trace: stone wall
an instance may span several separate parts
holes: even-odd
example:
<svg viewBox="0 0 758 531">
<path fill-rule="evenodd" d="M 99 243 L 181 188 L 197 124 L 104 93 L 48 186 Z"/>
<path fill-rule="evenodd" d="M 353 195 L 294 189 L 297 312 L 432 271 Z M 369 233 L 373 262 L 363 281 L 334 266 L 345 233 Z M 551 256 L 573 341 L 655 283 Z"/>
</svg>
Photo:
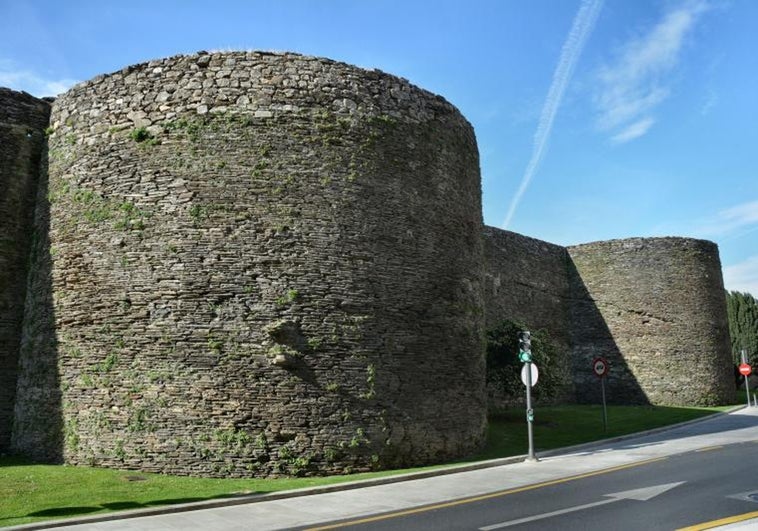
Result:
<svg viewBox="0 0 758 531">
<path fill-rule="evenodd" d="M 515 321 L 532 330 L 543 329 L 548 333 L 556 348 L 555 365 L 551 369 L 564 376 L 565 386 L 557 392 L 556 398 L 563 402 L 573 401 L 573 384 L 571 376 L 571 355 L 569 313 L 569 282 L 567 274 L 569 263 L 568 253 L 563 247 L 511 232 L 485 226 L 484 233 L 485 265 L 485 309 L 487 326 L 492 327 L 504 319 Z"/>
<path fill-rule="evenodd" d="M 575 269 L 572 275 L 572 342 L 574 346 L 575 381 L 578 400 L 598 401 L 599 387 L 590 369 L 592 358 L 599 355 L 608 358 L 610 369 L 607 386 L 609 400 L 619 403 L 644 402 L 666 405 L 712 405 L 728 403 L 736 399 L 730 352 L 724 289 L 717 245 L 710 242 L 683 238 L 637 238 L 593 243 L 568 248 Z"/>
<path fill-rule="evenodd" d="M 46 459 L 175 473 L 229 476 L 326 473 L 435 462 L 474 452 L 483 441 L 486 408 L 484 392 L 481 211 L 478 155 L 472 128 L 449 103 L 398 78 L 322 59 L 250 52 L 180 56 L 137 65 L 74 87 L 54 103 L 49 155 L 49 209 L 38 208 L 37 224 L 41 231 L 49 224 L 50 254 L 36 253 L 18 393 L 14 448 Z"/>
<path fill-rule="evenodd" d="M 0 88 L 0 454 L 9 448 L 17 374 L 29 248 L 31 241 L 32 216 L 45 138 L 44 130 L 47 126 L 50 108 L 48 103 L 21 92 Z"/>
<path fill-rule="evenodd" d="M 617 240 L 566 248 L 482 225 L 478 157 L 473 129 L 451 104 L 398 78 L 323 59 L 287 54 L 203 52 L 144 63 L 80 84 L 56 100 L 48 123 L 49 103 L 0 88 L 0 433 L 0 451 L 9 447 L 40 459 L 183 474 L 223 476 L 336 473 L 436 462 L 474 452 L 483 443 L 486 407 L 483 346 L 484 326 L 508 318 L 548 332 L 557 346 L 559 370 L 565 375 L 564 400 L 599 401 L 599 388 L 590 361 L 600 354 L 611 362 L 607 393 L 611 402 L 686 405 L 725 403 L 734 399 L 721 268 L 715 243 L 679 238 Z"/>
<path fill-rule="evenodd" d="M 617 240 L 565 248 L 502 230 L 485 227 L 485 293 L 487 325 L 492 326 L 504 319 L 519 322 L 532 329 L 545 329 L 564 355 L 557 360 L 558 370 L 565 375 L 566 389 L 561 399 L 595 403 L 601 400 L 601 388 L 592 370 L 592 360 L 601 355 L 609 361 L 610 369 L 606 382 L 608 401 L 621 404 L 650 403 L 665 405 L 709 405 L 729 403 L 736 398 L 729 352 L 724 291 L 717 246 L 710 242 L 680 238 L 660 238 Z"/>
</svg>

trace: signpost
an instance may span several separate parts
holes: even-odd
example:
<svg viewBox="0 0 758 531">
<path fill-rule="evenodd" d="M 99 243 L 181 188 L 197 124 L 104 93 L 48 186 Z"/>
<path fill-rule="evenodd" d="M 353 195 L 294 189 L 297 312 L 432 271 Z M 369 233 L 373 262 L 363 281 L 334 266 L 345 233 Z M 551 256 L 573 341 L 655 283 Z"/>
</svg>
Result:
<svg viewBox="0 0 758 531">
<path fill-rule="evenodd" d="M 537 461 L 534 450 L 533 437 L 533 430 L 534 412 L 532 408 L 531 397 L 531 388 L 536 383 L 538 375 L 537 367 L 532 365 L 531 342 L 531 335 L 529 331 L 523 331 L 519 333 L 519 360 L 525 364 L 522 369 L 522 380 L 526 388 L 526 411 L 528 434 L 528 450 L 527 461 Z"/>
<path fill-rule="evenodd" d="M 592 365 L 593 372 L 601 380 L 601 386 L 603 409 L 603 413 L 604 431 L 607 431 L 607 411 L 604 381 L 609 369 L 608 363 L 603 357 L 598 357 L 593 360 Z"/>
<path fill-rule="evenodd" d="M 739 366 L 739 372 L 744 376 L 747 398 L 747 407 L 751 406 L 749 386 L 748 376 L 752 373 L 752 368 L 747 362 L 747 358 L 746 351 L 743 349 L 741 352 L 741 360 L 742 362 Z"/>
</svg>

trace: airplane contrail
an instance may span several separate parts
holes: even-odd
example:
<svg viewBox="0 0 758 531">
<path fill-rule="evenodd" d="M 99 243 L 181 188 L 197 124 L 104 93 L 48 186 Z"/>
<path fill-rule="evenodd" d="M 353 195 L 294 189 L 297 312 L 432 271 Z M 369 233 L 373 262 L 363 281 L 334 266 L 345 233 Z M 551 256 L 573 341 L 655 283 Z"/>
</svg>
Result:
<svg viewBox="0 0 758 531">
<path fill-rule="evenodd" d="M 545 152 L 556 114 L 562 100 L 565 89 L 572 76 L 575 66 L 588 38 L 594 27 L 603 4 L 603 0 L 583 0 L 579 10 L 576 15 L 567 38 L 563 45 L 559 61 L 553 75 L 552 82 L 542 109 L 536 132 L 534 136 L 532 154 L 519 187 L 511 202 L 503 227 L 504 229 L 508 227 L 517 208 L 537 169 Z"/>
</svg>

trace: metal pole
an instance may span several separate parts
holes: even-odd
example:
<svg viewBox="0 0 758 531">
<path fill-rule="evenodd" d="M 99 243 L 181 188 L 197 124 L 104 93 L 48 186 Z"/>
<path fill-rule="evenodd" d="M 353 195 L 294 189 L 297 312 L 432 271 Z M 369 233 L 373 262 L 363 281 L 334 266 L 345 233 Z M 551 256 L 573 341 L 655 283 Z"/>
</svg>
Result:
<svg viewBox="0 0 758 531">
<path fill-rule="evenodd" d="M 605 388 L 604 383 L 605 379 L 604 376 L 601 380 L 602 399 L 603 405 L 603 412 L 604 428 L 604 432 L 607 432 L 607 423 L 608 425 L 607 416 L 607 410 L 606 403 Z"/>
<path fill-rule="evenodd" d="M 748 377 L 747 375 L 744 376 L 746 389 L 747 399 L 747 407 L 750 407 L 751 405 L 750 394 L 749 390 Z"/>
<path fill-rule="evenodd" d="M 751 407 L 750 393 L 749 388 L 748 375 L 744 375 L 746 391 L 747 399 L 747 408 Z M 747 363 L 747 359 L 746 352 L 744 349 L 741 352 L 741 357 L 742 363 Z"/>
<path fill-rule="evenodd" d="M 526 362 L 527 374 L 526 399 L 527 403 L 526 405 L 527 409 L 526 414 L 527 418 L 528 436 L 528 452 L 527 461 L 538 461 L 535 455 L 533 439 L 533 414 L 531 396 L 532 379 L 531 372 L 531 362 Z"/>
</svg>

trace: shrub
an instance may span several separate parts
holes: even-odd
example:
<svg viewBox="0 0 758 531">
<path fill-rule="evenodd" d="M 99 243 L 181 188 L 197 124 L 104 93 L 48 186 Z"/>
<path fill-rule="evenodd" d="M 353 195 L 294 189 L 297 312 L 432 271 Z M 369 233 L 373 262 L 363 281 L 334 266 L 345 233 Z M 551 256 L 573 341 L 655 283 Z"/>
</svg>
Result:
<svg viewBox="0 0 758 531">
<path fill-rule="evenodd" d="M 532 330 L 526 326 L 510 320 L 503 320 L 487 332 L 486 360 L 487 364 L 487 383 L 490 390 L 501 399 L 516 401 L 525 396 L 524 386 L 519 376 L 523 365 L 518 358 L 519 348 L 518 333 L 524 330 L 530 330 L 532 358 L 539 370 L 539 381 L 533 388 L 533 397 L 537 400 L 548 401 L 555 398 L 561 389 L 562 384 L 559 363 L 555 348 L 546 330 Z"/>
</svg>

